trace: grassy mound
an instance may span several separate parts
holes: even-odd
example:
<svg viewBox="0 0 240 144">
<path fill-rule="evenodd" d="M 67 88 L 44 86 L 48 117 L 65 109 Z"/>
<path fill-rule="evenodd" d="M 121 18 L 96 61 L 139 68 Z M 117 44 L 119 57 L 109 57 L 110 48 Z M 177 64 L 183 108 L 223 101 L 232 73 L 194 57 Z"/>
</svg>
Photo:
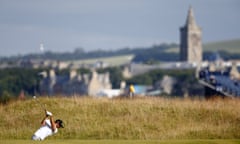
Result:
<svg viewBox="0 0 240 144">
<path fill-rule="evenodd" d="M 40 101 L 45 104 L 49 111 L 50 111 L 54 114 L 54 118 L 60 118 L 64 120 L 66 127 L 58 131 L 60 132 L 54 136 L 47 138 L 50 139 L 134 139 L 205 139 L 220 138 L 236 139 L 240 138 L 240 100 L 217 100 L 211 101 L 189 100 L 150 98 L 141 98 L 129 100 L 127 99 L 105 99 L 83 98 L 39 98 Z M 0 139 L 30 139 L 35 130 L 39 128 L 40 122 L 44 116 L 44 112 L 34 99 L 29 99 L 24 101 L 17 101 L 0 107 Z"/>
</svg>

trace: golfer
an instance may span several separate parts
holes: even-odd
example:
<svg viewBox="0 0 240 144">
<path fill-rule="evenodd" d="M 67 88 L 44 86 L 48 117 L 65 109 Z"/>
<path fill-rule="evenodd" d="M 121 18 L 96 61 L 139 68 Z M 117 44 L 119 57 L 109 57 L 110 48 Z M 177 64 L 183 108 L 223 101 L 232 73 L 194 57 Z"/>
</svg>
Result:
<svg viewBox="0 0 240 144">
<path fill-rule="evenodd" d="M 58 128 L 64 128 L 63 121 L 59 119 L 58 118 L 55 122 L 53 119 L 53 116 L 51 112 L 47 111 L 45 111 L 46 115 L 41 122 L 41 127 L 36 131 L 32 137 L 32 140 L 43 140 L 47 137 L 57 133 L 58 132 Z"/>
<path fill-rule="evenodd" d="M 129 95 L 131 99 L 133 97 L 135 92 L 135 89 L 132 83 L 129 88 Z"/>
</svg>

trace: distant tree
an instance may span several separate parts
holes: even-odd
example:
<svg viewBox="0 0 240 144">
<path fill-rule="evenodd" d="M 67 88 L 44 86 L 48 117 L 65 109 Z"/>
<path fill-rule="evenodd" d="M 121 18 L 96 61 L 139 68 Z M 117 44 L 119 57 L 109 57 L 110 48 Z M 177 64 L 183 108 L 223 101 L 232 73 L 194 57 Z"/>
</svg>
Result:
<svg viewBox="0 0 240 144">
<path fill-rule="evenodd" d="M 23 90 L 27 92 L 27 94 L 32 95 L 36 92 L 38 88 L 38 85 L 40 78 L 38 74 L 43 70 L 30 69 L 22 68 L 12 68 L 10 69 L 1 69 L 0 72 L 0 85 L 1 89 L 0 90 L 0 94 L 3 94 L 4 90 L 5 91 L 15 96 L 19 95 L 20 91 Z"/>
<path fill-rule="evenodd" d="M 153 83 L 153 78 L 150 76 L 152 75 L 146 74 L 142 75 L 139 75 L 127 80 L 127 84 L 130 85 L 128 84 L 132 84 L 147 85 L 152 85 Z"/>
<path fill-rule="evenodd" d="M 84 48 L 79 47 L 75 49 L 74 52 L 76 54 L 85 54 Z"/>
<path fill-rule="evenodd" d="M 5 91 L 3 91 L 2 95 L 0 97 L 0 103 L 5 104 L 6 104 L 13 98 L 9 92 Z"/>
</svg>

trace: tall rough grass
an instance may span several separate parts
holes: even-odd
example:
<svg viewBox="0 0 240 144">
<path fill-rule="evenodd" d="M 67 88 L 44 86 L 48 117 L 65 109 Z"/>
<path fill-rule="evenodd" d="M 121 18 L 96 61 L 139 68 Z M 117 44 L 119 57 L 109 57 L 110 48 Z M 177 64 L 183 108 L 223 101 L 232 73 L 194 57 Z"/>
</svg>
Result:
<svg viewBox="0 0 240 144">
<path fill-rule="evenodd" d="M 208 101 L 204 100 L 174 99 L 151 98 L 123 99 L 107 99 L 103 98 L 99 99 L 93 98 L 38 98 L 43 103 L 45 103 L 48 110 L 54 114 L 54 119 L 59 118 L 63 119 L 66 125 L 64 129 L 60 129 L 58 134 L 48 138 L 51 139 L 133 139 L 205 139 L 226 138 L 231 139 L 240 138 L 240 100 L 236 99 L 230 100 L 212 100 Z M 29 99 L 24 101 L 18 101 L 5 105 L 0 106 L 0 139 L 30 139 L 35 130 L 39 128 L 40 122 L 44 116 L 44 112 L 38 104 L 33 99 Z"/>
</svg>

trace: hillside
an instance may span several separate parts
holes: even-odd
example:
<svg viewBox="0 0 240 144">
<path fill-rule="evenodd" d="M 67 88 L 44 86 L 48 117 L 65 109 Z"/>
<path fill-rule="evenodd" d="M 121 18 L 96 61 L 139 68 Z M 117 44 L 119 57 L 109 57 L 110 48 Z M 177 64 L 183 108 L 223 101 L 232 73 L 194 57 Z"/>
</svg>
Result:
<svg viewBox="0 0 240 144">
<path fill-rule="evenodd" d="M 91 62 L 101 60 L 108 62 L 113 62 L 114 60 L 114 65 L 119 65 L 130 60 L 134 62 L 144 62 L 175 61 L 179 60 L 179 44 L 166 44 L 162 43 L 164 44 L 155 45 L 147 47 L 137 48 L 125 48 L 114 51 L 109 51 L 99 50 L 95 51 L 87 52 L 81 49 L 80 50 L 76 49 L 74 52 L 62 53 L 50 52 L 46 52 L 43 54 L 31 54 L 23 56 L 18 56 L 6 58 L 0 58 L 1 62 L 7 62 L 25 60 L 34 59 L 55 60 L 72 62 L 72 61 L 88 63 Z M 203 44 L 203 56 L 205 60 L 212 55 L 212 53 L 218 52 L 225 59 L 240 59 L 240 39 L 236 39 L 234 40 L 229 40 L 213 42 Z"/>
<path fill-rule="evenodd" d="M 240 39 L 236 39 L 234 40 L 228 40 L 216 42 L 214 42 L 203 44 L 203 48 L 205 52 L 208 51 L 225 51 L 229 53 L 236 53 L 240 54 Z"/>
<path fill-rule="evenodd" d="M 239 53 L 240 55 L 240 39 L 236 39 L 234 40 L 228 40 L 220 41 L 205 43 L 203 45 L 203 51 L 206 52 L 223 51 L 225 51 L 231 53 Z M 164 52 L 171 53 L 171 52 L 174 53 L 179 53 L 179 47 L 173 47 L 168 49 Z"/>
<path fill-rule="evenodd" d="M 123 49 L 115 52 L 114 54 L 115 56 L 110 57 L 110 60 L 115 57 L 117 58 L 115 59 L 121 58 L 121 56 L 117 56 L 119 52 L 119 54 L 127 54 L 132 57 L 131 59 L 135 62 L 159 61 L 178 61 L 179 59 L 179 49 L 178 45 L 174 44 L 160 44 L 162 45 L 157 45 L 150 47 L 146 48 L 130 49 Z M 225 59 L 238 59 L 240 54 L 240 39 L 237 39 L 233 40 L 227 40 L 214 42 L 204 43 L 203 46 L 204 58 L 207 58 L 215 52 L 219 52 L 221 56 Z M 96 62 L 96 59 L 92 59 L 95 60 Z"/>
<path fill-rule="evenodd" d="M 83 98 L 39 98 L 40 101 L 45 104 L 49 111 L 50 111 L 57 116 L 54 118 L 62 118 L 65 122 L 65 128 L 60 130 L 58 134 L 47 139 L 217 139 L 221 138 L 228 139 L 240 139 L 240 112 L 238 108 L 240 107 L 240 100 L 217 100 L 213 101 L 178 99 L 146 98 L 130 99 L 105 99 Z M 44 115 L 43 111 L 34 99 L 27 99 L 29 100 L 12 102 L 7 105 L 0 105 L 0 139 L 30 139 L 35 130 L 39 127 L 41 119 Z"/>
<path fill-rule="evenodd" d="M 130 55 L 113 56 L 107 57 L 93 58 L 81 60 L 69 61 L 65 61 L 73 64 L 80 64 L 78 65 L 85 64 L 93 64 L 99 61 L 100 62 L 106 63 L 112 66 L 118 66 L 128 63 L 130 63 L 134 57 L 134 55 L 128 54 Z"/>
</svg>

